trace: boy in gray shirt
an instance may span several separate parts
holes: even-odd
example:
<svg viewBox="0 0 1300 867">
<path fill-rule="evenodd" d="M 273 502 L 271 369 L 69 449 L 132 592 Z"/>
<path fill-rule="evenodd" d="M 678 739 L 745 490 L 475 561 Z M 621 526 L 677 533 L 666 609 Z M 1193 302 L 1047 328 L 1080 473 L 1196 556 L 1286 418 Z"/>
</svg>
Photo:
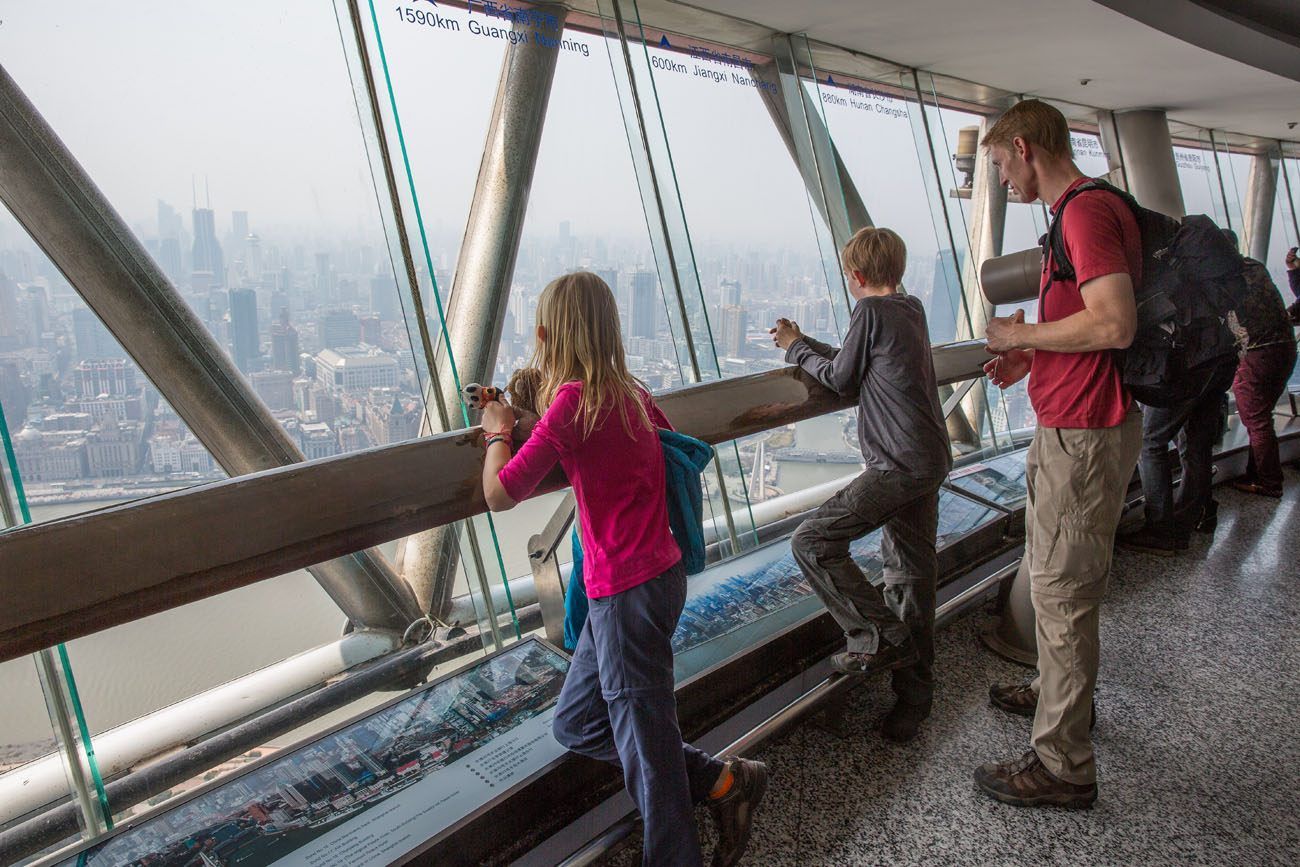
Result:
<svg viewBox="0 0 1300 867">
<path fill-rule="evenodd" d="M 905 244 L 889 229 L 865 228 L 856 233 L 843 250 L 843 263 L 855 305 L 842 348 L 838 350 L 802 334 L 796 324 L 781 318 L 771 331 L 775 344 L 786 352 L 786 361 L 797 364 L 824 386 L 842 395 L 858 395 L 858 438 L 867 469 L 824 504 L 798 528 L 792 540 L 793 553 L 821 600 L 845 632 L 848 648 L 831 659 L 836 671 L 859 676 L 891 668 L 897 703 L 882 723 L 883 736 L 900 742 L 912 739 L 930 712 L 933 692 L 933 642 L 937 571 L 936 541 L 939 486 L 952 467 L 950 445 L 938 398 L 925 314 L 920 300 L 897 293 L 906 263 Z M 883 525 L 884 592 L 873 586 L 849 554 L 850 543 Z"/>
</svg>

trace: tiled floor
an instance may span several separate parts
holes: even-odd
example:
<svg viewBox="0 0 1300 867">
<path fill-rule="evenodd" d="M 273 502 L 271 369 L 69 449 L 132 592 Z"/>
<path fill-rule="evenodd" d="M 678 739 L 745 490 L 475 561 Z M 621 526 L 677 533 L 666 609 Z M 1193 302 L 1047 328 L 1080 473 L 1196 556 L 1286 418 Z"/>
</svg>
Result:
<svg viewBox="0 0 1300 867">
<path fill-rule="evenodd" d="M 991 681 L 1024 678 L 1028 670 L 991 655 L 977 639 L 989 616 L 971 615 L 941 631 L 938 650 L 939 693 L 934 714 L 921 738 L 901 748 L 882 741 L 874 729 L 892 697 L 883 681 L 870 682 L 853 695 L 847 720 L 853 735 L 841 739 L 805 724 L 762 754 L 773 774 L 746 863 L 755 865 L 1050 864 L 1249 864 L 1300 864 L 1300 562 L 1300 474 L 1288 469 L 1288 494 L 1280 503 L 1219 488 L 1222 518 L 1213 544 L 1198 536 L 1191 551 L 1176 559 L 1118 553 L 1103 617 L 1103 655 L 1095 736 L 1102 797 L 1091 811 L 1025 810 L 994 803 L 973 790 L 970 772 L 983 761 L 1015 756 L 1027 748 L 1030 722 L 989 708 L 985 689 Z M 610 864 L 636 864 L 640 851 L 634 844 L 610 860 Z M 706 859 L 711 847 L 709 820 L 700 814 Z"/>
</svg>

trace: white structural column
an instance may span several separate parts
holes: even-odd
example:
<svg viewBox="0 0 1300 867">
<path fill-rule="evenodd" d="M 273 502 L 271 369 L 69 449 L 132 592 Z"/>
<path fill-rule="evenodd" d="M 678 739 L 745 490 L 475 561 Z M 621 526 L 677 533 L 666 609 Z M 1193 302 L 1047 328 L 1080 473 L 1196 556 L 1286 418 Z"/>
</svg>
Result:
<svg viewBox="0 0 1300 867">
<path fill-rule="evenodd" d="M 1144 207 L 1179 218 L 1185 215 L 1182 193 L 1174 158 L 1166 113 L 1162 110 L 1149 109 L 1114 113 L 1113 117 L 1119 155 L 1122 162 L 1127 189 Z M 1104 144 L 1109 154 L 1108 130 L 1109 124 L 1101 123 Z"/>
<path fill-rule="evenodd" d="M 1262 262 L 1267 261 L 1277 192 L 1277 179 L 1280 155 L 1270 148 L 1252 157 L 1244 206 L 1242 247 L 1248 256 Z"/>
</svg>

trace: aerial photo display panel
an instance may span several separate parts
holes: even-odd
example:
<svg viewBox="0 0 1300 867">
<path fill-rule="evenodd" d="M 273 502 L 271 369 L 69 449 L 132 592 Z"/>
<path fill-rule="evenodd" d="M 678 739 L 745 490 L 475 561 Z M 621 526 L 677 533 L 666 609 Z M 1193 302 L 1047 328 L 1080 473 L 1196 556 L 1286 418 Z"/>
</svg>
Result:
<svg viewBox="0 0 1300 867">
<path fill-rule="evenodd" d="M 376 712 L 284 754 L 276 756 L 65 861 L 61 865 L 153 867 L 212 864 L 258 867 L 271 864 L 328 867 L 389 864 L 560 757 L 564 751 L 550 735 L 551 719 L 568 664 L 567 658 L 532 638 L 409 695 Z"/>
<path fill-rule="evenodd" d="M 691 580 L 687 600 L 673 639 L 676 675 L 679 681 L 712 667 L 762 639 L 823 608 L 792 555 L 789 538 L 769 543 L 732 560 L 712 567 Z M 999 511 L 946 488 L 940 492 L 937 544 L 940 550 L 968 533 L 1000 517 Z M 850 544 L 850 555 L 873 583 L 882 579 L 881 530 L 876 530 Z"/>
<path fill-rule="evenodd" d="M 1025 507 L 1027 496 L 1025 460 L 1027 453 L 1024 449 L 990 458 L 955 470 L 950 477 L 950 484 L 955 488 L 980 499 L 1011 511 Z"/>
</svg>

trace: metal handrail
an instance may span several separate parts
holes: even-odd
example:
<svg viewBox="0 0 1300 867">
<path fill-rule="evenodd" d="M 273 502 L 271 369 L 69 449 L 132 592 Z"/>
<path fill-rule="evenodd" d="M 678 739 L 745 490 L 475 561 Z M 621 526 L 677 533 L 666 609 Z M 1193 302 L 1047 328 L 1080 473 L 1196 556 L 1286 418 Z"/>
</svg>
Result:
<svg viewBox="0 0 1300 867">
<path fill-rule="evenodd" d="M 6 575 L 7 605 L 0 608 L 0 661 L 272 577 L 334 557 L 487 511 L 479 481 L 483 459 L 476 428 L 270 470 L 91 513 L 0 533 L 0 574 Z M 797 369 L 789 367 L 758 374 L 679 388 L 656 396 L 675 428 L 707 442 L 719 443 L 852 406 L 854 395 L 834 395 Z M 976 377 L 986 354 L 982 340 L 934 347 L 933 358 L 940 385 Z M 539 486 L 538 495 L 568 486 L 558 472 Z M 124 539 L 148 540 L 148 544 L 122 545 Z M 94 564 L 93 581 L 86 581 L 87 563 Z"/>
</svg>

